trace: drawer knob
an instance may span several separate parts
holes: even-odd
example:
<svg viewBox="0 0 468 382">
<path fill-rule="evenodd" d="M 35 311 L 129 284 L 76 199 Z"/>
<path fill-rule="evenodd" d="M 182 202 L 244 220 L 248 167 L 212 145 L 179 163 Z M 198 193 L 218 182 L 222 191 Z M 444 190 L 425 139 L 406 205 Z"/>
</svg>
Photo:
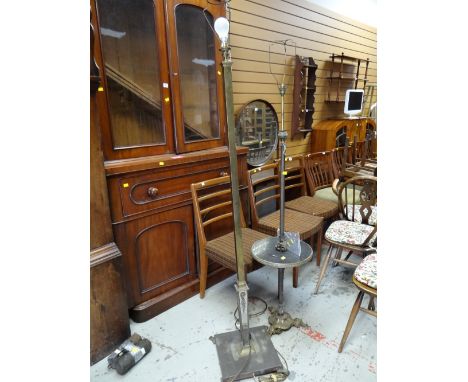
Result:
<svg viewBox="0 0 468 382">
<path fill-rule="evenodd" d="M 159 191 L 156 187 L 149 187 L 147 191 L 148 196 L 152 198 L 155 198 L 157 195 Z"/>
<path fill-rule="evenodd" d="M 228 172 L 223 170 L 223 171 L 220 172 L 220 175 L 221 177 L 229 175 L 228 174 Z"/>
</svg>

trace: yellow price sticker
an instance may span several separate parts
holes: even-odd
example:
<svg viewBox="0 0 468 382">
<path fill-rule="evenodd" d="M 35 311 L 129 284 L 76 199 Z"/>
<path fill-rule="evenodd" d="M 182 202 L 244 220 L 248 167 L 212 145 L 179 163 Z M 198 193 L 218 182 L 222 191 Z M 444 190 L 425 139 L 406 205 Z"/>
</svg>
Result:
<svg viewBox="0 0 468 382">
<path fill-rule="evenodd" d="M 287 171 L 283 171 L 282 174 L 283 175 L 287 175 Z"/>
<path fill-rule="evenodd" d="M 98 91 L 102 92 L 103 90 L 104 92 L 104 88 L 101 86 L 99 86 L 98 89 Z"/>
<path fill-rule="evenodd" d="M 160 161 L 159 164 L 160 166 L 164 166 L 165 163 L 162 161 Z"/>
<path fill-rule="evenodd" d="M 128 188 L 129 186 L 129 184 L 128 183 L 124 183 L 123 186 L 123 188 Z"/>
</svg>

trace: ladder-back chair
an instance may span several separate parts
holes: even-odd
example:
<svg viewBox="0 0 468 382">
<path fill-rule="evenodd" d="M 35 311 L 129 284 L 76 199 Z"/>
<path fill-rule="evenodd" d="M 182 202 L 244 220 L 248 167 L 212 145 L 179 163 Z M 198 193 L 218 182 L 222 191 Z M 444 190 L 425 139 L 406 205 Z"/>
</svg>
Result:
<svg viewBox="0 0 468 382">
<path fill-rule="evenodd" d="M 263 166 L 248 171 L 248 187 L 251 211 L 252 223 L 252 228 L 259 231 L 272 236 L 277 236 L 278 229 L 280 225 L 280 185 L 277 162 Z M 320 256 L 320 251 L 323 221 L 322 217 L 297 211 L 286 207 L 284 212 L 285 226 L 285 231 L 290 232 L 298 232 L 301 240 L 309 240 L 313 248 L 312 240 L 314 235 L 317 235 L 317 240 L 319 245 L 317 249 L 317 256 Z M 293 267 L 293 286 L 297 288 L 298 280 L 298 269 Z M 260 211 L 269 202 L 270 211 Z M 284 188 L 288 189 L 289 185 Z"/>
<path fill-rule="evenodd" d="M 200 297 L 204 299 L 206 287 L 208 268 L 208 258 L 225 267 L 235 272 L 237 270 L 233 226 L 232 202 L 230 176 L 222 177 L 192 184 L 191 191 L 198 239 L 199 253 L 200 283 Z M 266 234 L 247 228 L 243 214 L 241 205 L 240 208 L 242 240 L 245 267 L 246 271 L 252 270 L 253 264 L 251 249 L 254 242 L 266 238 Z"/>
</svg>

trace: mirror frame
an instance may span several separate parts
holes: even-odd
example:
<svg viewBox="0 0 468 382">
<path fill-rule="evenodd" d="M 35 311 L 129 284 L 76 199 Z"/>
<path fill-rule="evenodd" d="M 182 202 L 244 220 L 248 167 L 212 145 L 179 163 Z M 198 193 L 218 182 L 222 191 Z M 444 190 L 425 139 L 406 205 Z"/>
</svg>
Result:
<svg viewBox="0 0 468 382">
<path fill-rule="evenodd" d="M 271 103 L 263 99 L 255 99 L 246 103 L 240 108 L 236 114 L 235 121 L 236 134 L 236 138 L 239 137 L 240 126 L 241 120 L 241 116 L 244 109 L 249 105 L 255 102 L 261 102 L 263 103 L 272 110 L 274 118 L 276 119 L 277 128 L 275 134 L 275 139 L 270 151 L 265 157 L 261 163 L 256 162 L 255 164 L 251 162 L 249 154 L 247 156 L 247 162 L 250 166 L 257 167 L 264 165 L 269 162 L 271 158 L 276 150 L 278 143 L 278 139 L 279 123 L 278 116 L 275 109 Z M 248 147 L 250 152 L 250 147 L 246 145 L 242 145 L 242 142 L 240 142 L 239 145 L 244 147 Z"/>
</svg>

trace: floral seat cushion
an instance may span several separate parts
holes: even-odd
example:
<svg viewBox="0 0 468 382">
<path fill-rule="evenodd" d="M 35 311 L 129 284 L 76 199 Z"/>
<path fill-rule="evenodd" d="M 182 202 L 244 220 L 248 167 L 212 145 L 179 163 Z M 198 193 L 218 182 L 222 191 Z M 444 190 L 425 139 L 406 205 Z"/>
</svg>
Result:
<svg viewBox="0 0 468 382">
<path fill-rule="evenodd" d="M 374 227 L 372 226 L 359 223 L 345 220 L 339 220 L 332 223 L 327 230 L 325 234 L 325 238 L 330 241 L 345 244 L 356 245 L 361 246 L 374 229 Z M 371 246 L 375 241 L 377 236 L 375 233 L 367 245 Z"/>
<path fill-rule="evenodd" d="M 377 254 L 371 254 L 363 259 L 363 261 L 359 264 L 354 273 L 354 277 L 360 282 L 364 284 L 369 286 L 369 287 L 377 289 Z"/>
<path fill-rule="evenodd" d="M 346 208 L 347 214 L 348 219 L 360 223 L 362 223 L 362 217 L 360 211 L 361 205 L 354 205 L 354 220 L 353 217 L 353 205 L 351 204 L 347 204 Z M 372 210 L 371 214 L 368 220 L 368 224 L 374 226 L 376 225 L 377 221 L 377 206 L 371 206 L 371 210 Z M 363 212 L 366 214 L 367 212 L 368 211 Z"/>
</svg>

